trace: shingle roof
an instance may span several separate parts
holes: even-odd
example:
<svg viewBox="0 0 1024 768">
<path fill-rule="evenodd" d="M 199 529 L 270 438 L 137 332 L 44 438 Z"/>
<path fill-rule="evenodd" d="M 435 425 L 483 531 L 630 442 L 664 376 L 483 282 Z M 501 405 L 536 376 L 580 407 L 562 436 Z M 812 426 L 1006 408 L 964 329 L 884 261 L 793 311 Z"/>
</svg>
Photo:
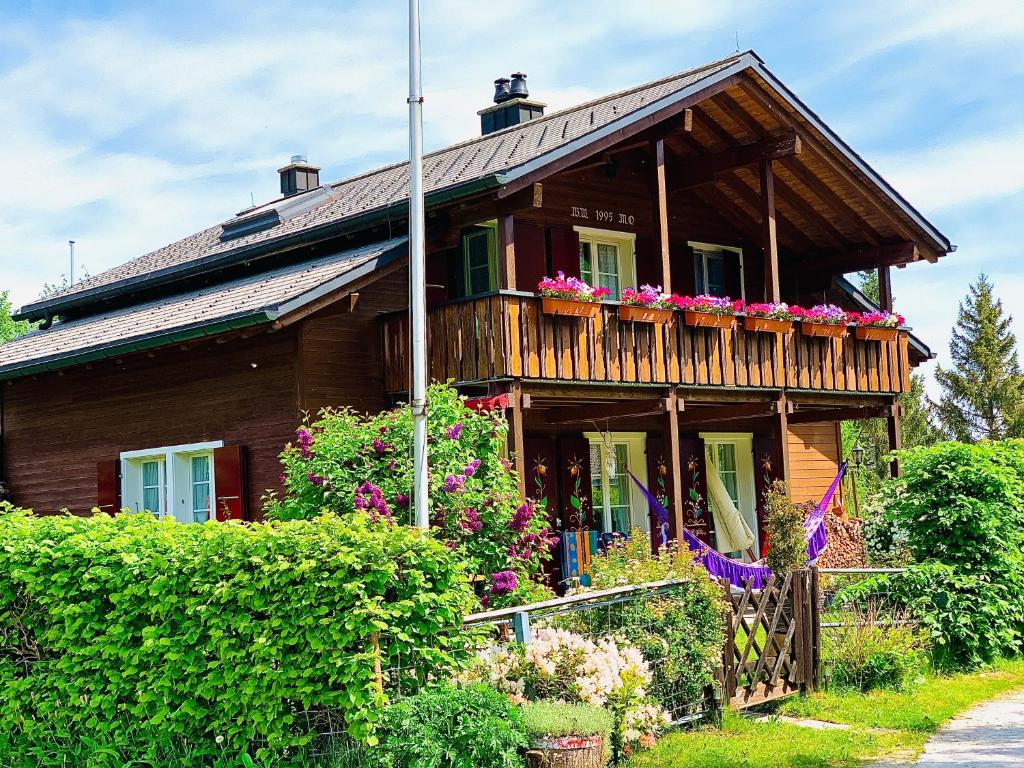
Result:
<svg viewBox="0 0 1024 768">
<path fill-rule="evenodd" d="M 0 380 L 39 371 L 50 370 L 98 359 L 275 320 L 405 254 L 406 238 L 402 237 L 315 259 L 162 299 L 64 323 L 57 323 L 45 330 L 37 330 L 0 346 Z"/>
<path fill-rule="evenodd" d="M 586 135 L 736 64 L 750 54 L 739 54 L 650 83 L 617 93 L 428 154 L 424 160 L 425 192 L 431 193 L 502 173 L 553 152 Z M 214 226 L 76 284 L 64 291 L 47 298 L 46 303 L 180 265 L 212 258 L 258 243 L 284 239 L 302 230 L 376 211 L 403 201 L 408 197 L 408 162 L 403 162 L 384 167 L 331 185 L 332 196 L 324 204 L 269 229 L 226 241 L 221 240 L 221 225 Z"/>
</svg>

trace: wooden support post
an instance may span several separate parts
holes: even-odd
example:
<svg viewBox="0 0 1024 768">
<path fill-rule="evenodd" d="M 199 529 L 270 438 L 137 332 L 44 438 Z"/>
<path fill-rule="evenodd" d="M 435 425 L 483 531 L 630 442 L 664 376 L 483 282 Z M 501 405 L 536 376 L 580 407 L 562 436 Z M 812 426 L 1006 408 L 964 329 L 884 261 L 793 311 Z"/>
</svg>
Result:
<svg viewBox="0 0 1024 768">
<path fill-rule="evenodd" d="M 781 469 L 782 479 L 787 483 L 787 487 L 791 480 L 790 467 L 790 460 L 788 440 L 789 431 L 788 427 L 789 405 L 785 394 L 781 393 L 779 399 L 777 406 L 777 413 L 774 418 L 777 426 L 780 443 L 780 457 L 782 464 Z"/>
<path fill-rule="evenodd" d="M 901 416 L 900 407 L 898 402 L 892 404 L 889 414 L 886 418 L 888 438 L 888 443 L 890 451 L 897 451 L 901 449 Z M 890 463 L 890 475 L 897 478 L 900 474 L 900 469 L 898 460 L 893 459 Z"/>
<path fill-rule="evenodd" d="M 674 389 L 669 394 L 668 420 L 669 428 L 670 454 L 672 487 L 672 508 L 674 516 L 677 538 L 680 548 L 686 547 L 683 539 L 684 523 L 682 504 L 682 489 L 683 481 L 679 421 L 678 395 Z"/>
<path fill-rule="evenodd" d="M 768 302 L 780 302 L 780 289 L 776 224 L 774 177 L 771 158 L 761 158 L 760 163 L 760 199 L 762 226 L 762 245 L 764 256 L 765 288 L 765 297 Z"/>
<path fill-rule="evenodd" d="M 500 288 L 510 290 L 516 290 L 516 270 L 514 240 L 514 218 L 512 214 L 498 216 L 498 256 L 501 281 Z"/>
<path fill-rule="evenodd" d="M 662 288 L 665 293 L 671 293 L 671 271 L 669 245 L 666 174 L 665 169 L 665 152 L 664 139 L 658 139 L 655 144 L 656 168 L 656 184 L 658 227 L 662 269 Z"/>
<path fill-rule="evenodd" d="M 514 383 L 510 392 L 510 406 L 511 410 L 510 429 L 510 449 L 518 478 L 518 488 L 521 499 L 526 500 L 526 470 L 523 423 L 523 415 L 524 397 L 520 383 Z"/>
<path fill-rule="evenodd" d="M 886 265 L 878 266 L 879 302 L 880 307 L 883 311 L 892 312 L 893 303 L 892 301 L 891 278 L 890 266 Z"/>
</svg>

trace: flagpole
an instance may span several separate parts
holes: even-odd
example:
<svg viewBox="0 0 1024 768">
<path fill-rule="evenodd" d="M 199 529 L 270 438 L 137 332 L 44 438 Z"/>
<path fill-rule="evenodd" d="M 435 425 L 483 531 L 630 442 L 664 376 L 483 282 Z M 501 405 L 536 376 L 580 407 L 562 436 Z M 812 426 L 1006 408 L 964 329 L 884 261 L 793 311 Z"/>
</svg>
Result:
<svg viewBox="0 0 1024 768">
<path fill-rule="evenodd" d="M 414 478 L 413 497 L 416 526 L 425 529 L 429 527 L 429 511 L 426 390 L 427 386 L 425 249 L 422 144 L 422 94 L 420 40 L 419 0 L 409 0 L 409 132 L 410 182 L 409 227 L 412 399 L 412 408 L 414 427 Z"/>
</svg>

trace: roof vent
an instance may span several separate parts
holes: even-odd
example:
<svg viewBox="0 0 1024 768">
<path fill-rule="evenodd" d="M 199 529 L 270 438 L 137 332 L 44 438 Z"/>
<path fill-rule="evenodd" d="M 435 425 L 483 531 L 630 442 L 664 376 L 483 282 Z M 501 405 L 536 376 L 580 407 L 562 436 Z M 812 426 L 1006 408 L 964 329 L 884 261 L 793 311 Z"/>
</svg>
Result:
<svg viewBox="0 0 1024 768">
<path fill-rule="evenodd" d="M 280 188 L 282 195 L 289 196 L 315 189 L 320 186 L 319 177 L 320 168 L 307 162 L 307 158 L 305 154 L 292 155 L 289 164 L 278 170 L 280 177 Z"/>
<path fill-rule="evenodd" d="M 526 74 L 517 71 L 510 78 L 499 78 L 494 81 L 495 86 L 494 105 L 478 112 L 481 119 L 481 133 L 484 135 L 543 116 L 546 105 L 540 102 L 529 100 L 529 93 L 526 82 Z"/>
</svg>

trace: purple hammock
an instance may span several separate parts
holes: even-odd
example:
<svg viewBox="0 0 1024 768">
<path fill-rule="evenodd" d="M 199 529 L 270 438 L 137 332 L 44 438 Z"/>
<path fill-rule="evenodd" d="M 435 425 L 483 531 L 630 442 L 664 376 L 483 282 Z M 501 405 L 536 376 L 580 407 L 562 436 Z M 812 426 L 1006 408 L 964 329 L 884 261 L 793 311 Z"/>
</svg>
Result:
<svg viewBox="0 0 1024 768">
<path fill-rule="evenodd" d="M 689 549 L 695 553 L 695 560 L 706 568 L 711 575 L 718 579 L 727 579 L 732 585 L 742 589 L 751 581 L 755 589 L 762 589 L 771 575 L 771 570 L 767 566 L 740 562 L 729 558 L 710 547 L 684 528 L 682 533 Z M 847 468 L 848 463 L 844 462 L 825 495 L 804 522 L 809 561 L 813 563 L 827 547 L 827 538 L 824 520 L 825 514 L 839 486 Z M 662 545 L 668 544 L 669 512 L 657 499 L 635 476 L 629 473 L 633 480 L 646 498 L 658 519 L 661 530 Z"/>
</svg>

